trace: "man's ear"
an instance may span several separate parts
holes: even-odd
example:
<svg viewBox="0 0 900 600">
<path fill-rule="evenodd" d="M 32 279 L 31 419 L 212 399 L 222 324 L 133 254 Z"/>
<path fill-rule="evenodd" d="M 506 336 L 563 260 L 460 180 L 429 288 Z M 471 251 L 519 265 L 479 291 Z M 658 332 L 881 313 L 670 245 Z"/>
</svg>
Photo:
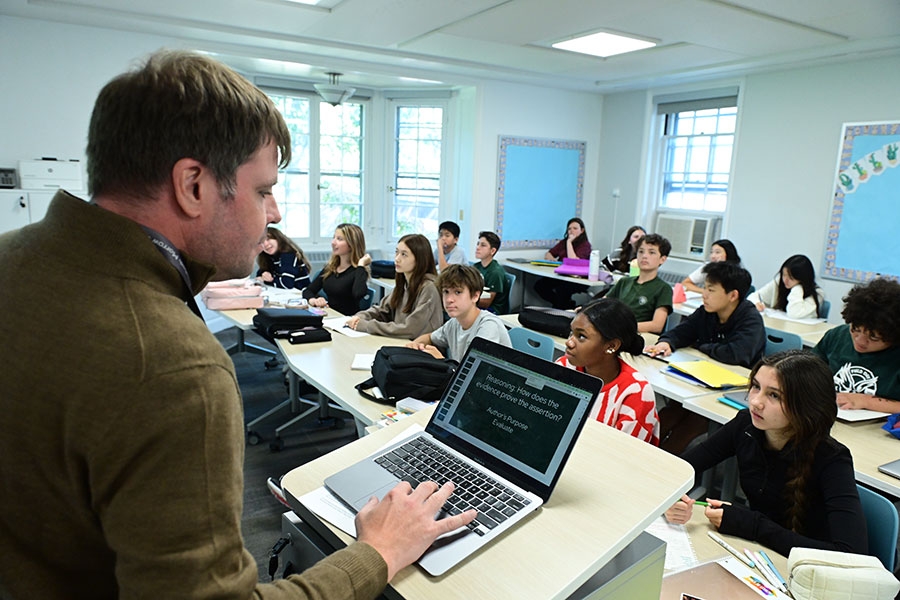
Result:
<svg viewBox="0 0 900 600">
<path fill-rule="evenodd" d="M 197 218 L 202 214 L 204 207 L 204 202 L 210 192 L 210 183 L 215 190 L 215 182 L 207 168 L 201 163 L 195 159 L 189 158 L 184 158 L 177 161 L 172 168 L 172 180 L 175 201 L 184 215 L 189 218 Z"/>
<path fill-rule="evenodd" d="M 737 289 L 735 289 L 727 293 L 730 302 L 739 303 L 740 301 L 740 294 Z"/>
</svg>

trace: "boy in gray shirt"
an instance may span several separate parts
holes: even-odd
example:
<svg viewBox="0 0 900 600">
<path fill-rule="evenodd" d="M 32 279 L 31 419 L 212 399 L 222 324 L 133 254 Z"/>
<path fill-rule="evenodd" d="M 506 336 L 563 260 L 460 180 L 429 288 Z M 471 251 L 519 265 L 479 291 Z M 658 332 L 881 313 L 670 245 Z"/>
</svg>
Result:
<svg viewBox="0 0 900 600">
<path fill-rule="evenodd" d="M 430 334 L 423 334 L 411 342 L 407 346 L 427 352 L 438 358 L 448 357 L 453 360 L 460 361 L 474 337 L 481 337 L 511 347 L 511 342 L 504 322 L 496 315 L 478 308 L 477 303 L 483 288 L 483 280 L 480 273 L 473 266 L 453 264 L 441 271 L 436 283 L 441 291 L 444 309 L 451 318 L 448 322 Z M 437 346 L 446 349 L 443 353 Z"/>
</svg>

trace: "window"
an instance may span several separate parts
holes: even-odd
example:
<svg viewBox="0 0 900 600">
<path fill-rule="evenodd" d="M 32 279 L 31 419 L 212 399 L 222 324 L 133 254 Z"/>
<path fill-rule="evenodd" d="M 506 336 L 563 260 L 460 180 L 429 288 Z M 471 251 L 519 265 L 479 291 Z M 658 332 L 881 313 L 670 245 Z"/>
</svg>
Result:
<svg viewBox="0 0 900 600">
<path fill-rule="evenodd" d="M 714 99 L 692 103 L 686 102 L 659 105 L 658 112 L 663 116 L 662 143 L 664 150 L 661 193 L 658 208 L 721 213 L 725 211 L 727 203 L 729 178 L 737 114 L 735 97 Z M 709 107 L 710 103 L 718 105 Z"/>
<path fill-rule="evenodd" d="M 362 226 L 363 184 L 364 105 L 357 103 L 345 103 L 335 107 L 314 97 L 268 94 L 284 117 L 292 136 L 292 162 L 280 172 L 279 183 L 273 191 L 282 215 L 281 229 L 290 237 L 317 241 L 330 239 L 337 224 L 348 221 Z"/>
<path fill-rule="evenodd" d="M 409 233 L 421 232 L 430 235 L 436 234 L 439 221 L 439 208 L 441 192 L 442 143 L 444 128 L 445 108 L 438 105 L 413 105 L 405 103 L 395 105 L 394 116 L 393 162 L 392 183 L 388 189 L 394 193 L 391 208 L 392 235 L 397 238 Z"/>
</svg>

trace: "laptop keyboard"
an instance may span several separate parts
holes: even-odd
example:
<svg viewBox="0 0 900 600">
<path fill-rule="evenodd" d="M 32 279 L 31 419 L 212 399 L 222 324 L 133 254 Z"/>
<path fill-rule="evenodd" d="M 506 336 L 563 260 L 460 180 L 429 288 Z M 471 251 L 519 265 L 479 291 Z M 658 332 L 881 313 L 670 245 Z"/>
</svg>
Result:
<svg viewBox="0 0 900 600">
<path fill-rule="evenodd" d="M 424 438 L 417 437 L 388 453 L 375 459 L 376 463 L 400 479 L 407 482 L 414 488 L 423 481 L 435 481 L 439 486 L 451 480 L 455 485 L 455 490 L 443 507 L 438 519 L 446 514 L 455 515 L 470 509 L 477 509 L 478 517 L 466 527 L 482 536 L 530 504 L 530 500 Z"/>
</svg>

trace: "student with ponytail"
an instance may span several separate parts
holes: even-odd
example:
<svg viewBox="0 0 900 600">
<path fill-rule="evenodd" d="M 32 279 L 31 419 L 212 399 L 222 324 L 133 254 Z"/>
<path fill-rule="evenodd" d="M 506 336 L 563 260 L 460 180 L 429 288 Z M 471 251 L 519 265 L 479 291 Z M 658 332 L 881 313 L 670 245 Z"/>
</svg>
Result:
<svg viewBox="0 0 900 600">
<path fill-rule="evenodd" d="M 793 547 L 806 547 L 865 554 L 868 549 L 865 519 L 857 492 L 852 458 L 848 449 L 829 436 L 837 411 L 833 384 L 829 367 L 814 354 L 799 349 L 774 354 L 761 360 L 750 373 L 749 408 L 741 411 L 706 440 L 681 455 L 699 474 L 732 456 L 737 458 L 741 487 L 747 496 L 748 506 L 735 505 L 710 498 L 704 514 L 719 532 L 758 542 L 787 557 Z M 694 501 L 685 496 L 664 514 L 670 523 L 686 523 L 691 517 Z"/>
<path fill-rule="evenodd" d="M 638 331 L 636 319 L 630 308 L 620 300 L 609 298 L 602 298 L 583 307 L 572 321 L 570 335 L 567 340 L 565 354 L 555 362 L 602 379 L 604 385 L 592 409 L 591 417 L 649 443 L 659 446 L 660 430 L 653 389 L 645 377 L 618 356 L 623 352 L 634 355 L 642 353 L 644 342 Z"/>
</svg>

